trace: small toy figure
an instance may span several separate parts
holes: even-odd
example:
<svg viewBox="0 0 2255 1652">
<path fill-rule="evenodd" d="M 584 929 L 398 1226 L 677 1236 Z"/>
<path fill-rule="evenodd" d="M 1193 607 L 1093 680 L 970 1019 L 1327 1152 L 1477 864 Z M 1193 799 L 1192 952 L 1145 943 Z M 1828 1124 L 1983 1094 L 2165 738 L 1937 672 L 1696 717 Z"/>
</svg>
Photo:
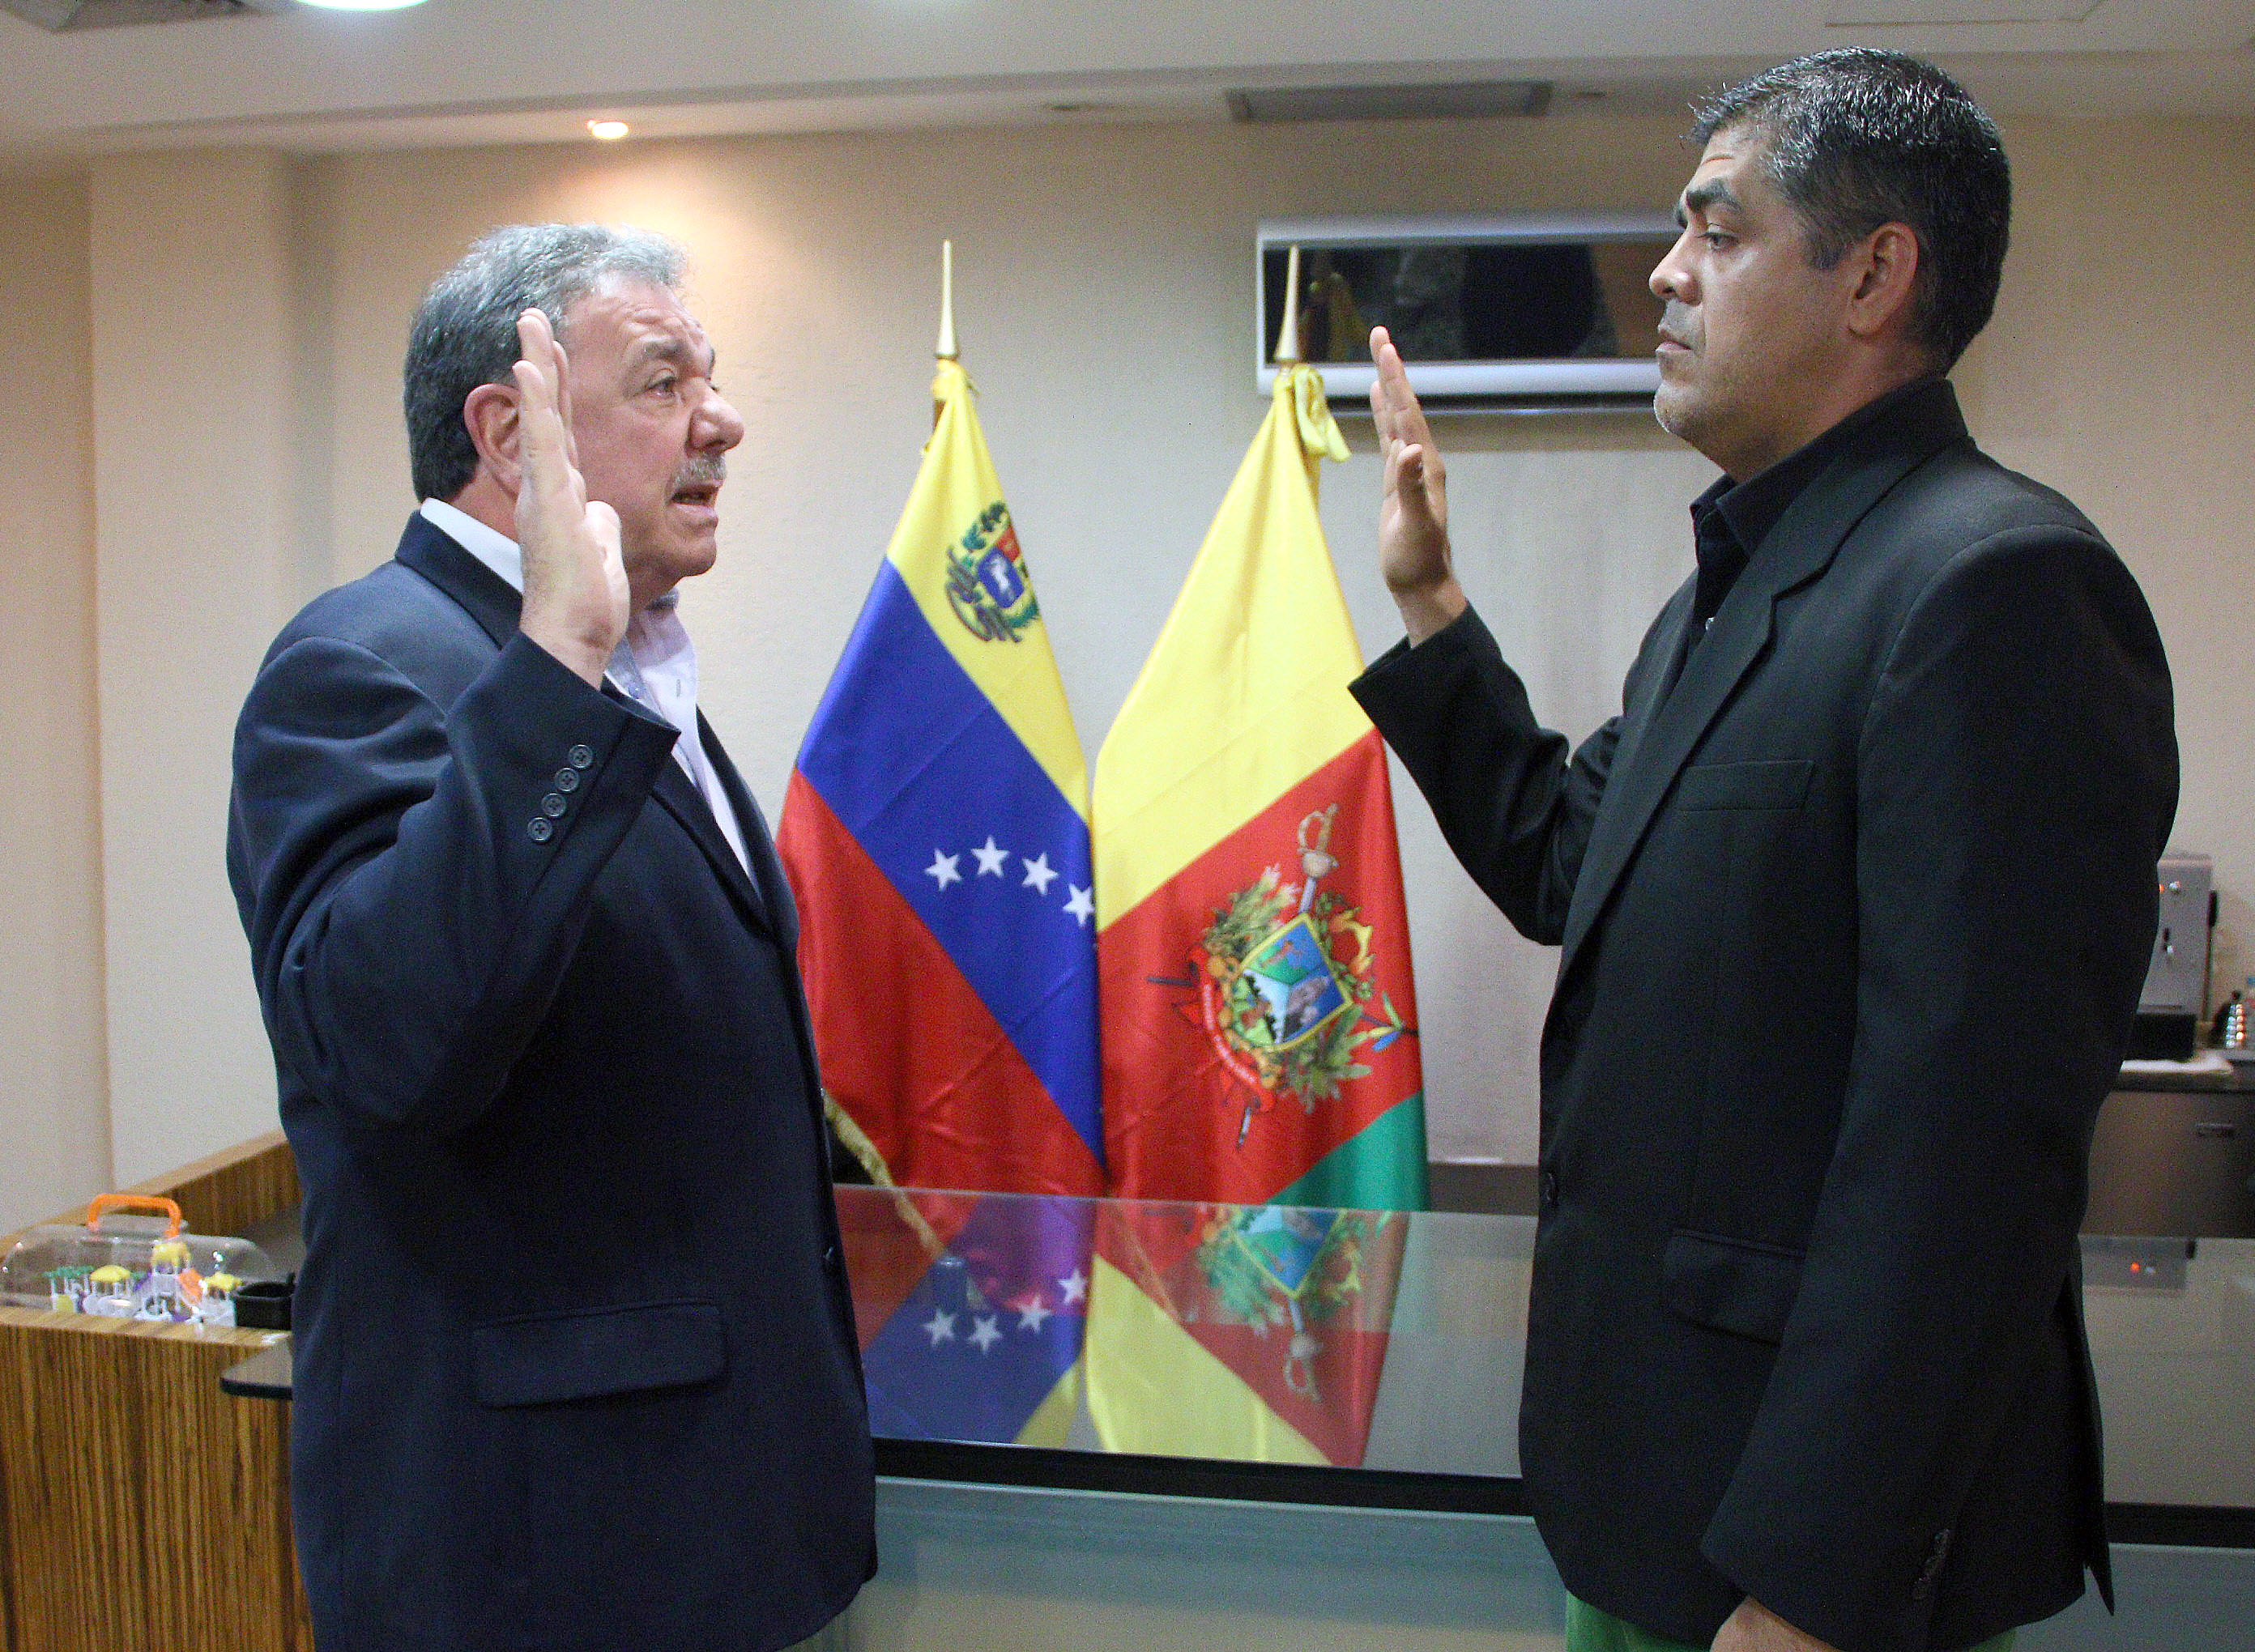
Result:
<svg viewBox="0 0 2255 1652">
<path fill-rule="evenodd" d="M 187 1244 L 174 1238 L 157 1243 L 151 1253 L 151 1270 L 136 1292 L 138 1305 L 135 1318 L 144 1320 L 180 1322 L 191 1318 L 191 1310 L 183 1292 L 182 1277 L 192 1258 Z"/>
<path fill-rule="evenodd" d="M 81 1306 L 84 1312 L 102 1317 L 130 1318 L 135 1316 L 134 1275 L 120 1264 L 111 1264 L 95 1269 L 88 1278 L 88 1290 Z"/>
<path fill-rule="evenodd" d="M 235 1324 L 234 1294 L 241 1282 L 237 1277 L 222 1271 L 202 1279 L 193 1304 L 196 1320 L 206 1326 L 233 1327 Z"/>
</svg>

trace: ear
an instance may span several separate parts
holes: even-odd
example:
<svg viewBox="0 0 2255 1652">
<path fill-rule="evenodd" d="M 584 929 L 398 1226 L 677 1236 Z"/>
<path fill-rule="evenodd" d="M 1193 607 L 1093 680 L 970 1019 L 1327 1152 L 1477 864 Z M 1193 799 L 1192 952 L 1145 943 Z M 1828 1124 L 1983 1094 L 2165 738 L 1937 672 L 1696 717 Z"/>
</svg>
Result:
<svg viewBox="0 0 2255 1652">
<path fill-rule="evenodd" d="M 1868 342 L 1880 342 L 1891 335 L 1907 338 L 1921 252 L 1916 234 L 1906 223 L 1890 222 L 1880 226 L 1845 256 L 1851 284 L 1848 297 L 1846 322 L 1851 335 Z"/>
<path fill-rule="evenodd" d="M 488 383 L 476 388 L 464 401 L 463 421 L 480 457 L 480 470 L 492 478 L 502 492 L 513 500 L 517 493 L 522 475 L 517 393 L 513 383 Z"/>
</svg>

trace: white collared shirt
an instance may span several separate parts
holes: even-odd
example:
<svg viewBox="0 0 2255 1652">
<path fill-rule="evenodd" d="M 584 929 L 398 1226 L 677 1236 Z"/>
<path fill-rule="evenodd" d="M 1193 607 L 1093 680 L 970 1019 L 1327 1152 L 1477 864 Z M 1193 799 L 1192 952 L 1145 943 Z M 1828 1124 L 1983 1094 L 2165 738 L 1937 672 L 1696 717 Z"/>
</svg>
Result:
<svg viewBox="0 0 2255 1652">
<path fill-rule="evenodd" d="M 678 613 L 678 592 L 670 592 L 633 618 L 607 669 L 606 677 L 623 693 L 680 731 L 673 754 L 705 799 L 741 864 L 749 872 L 748 858 L 739 822 L 700 742 L 697 715 L 697 664 L 693 647 Z M 522 554 L 516 542 L 453 506 L 435 499 L 425 499 L 419 514 L 521 594 L 523 591 Z"/>
</svg>

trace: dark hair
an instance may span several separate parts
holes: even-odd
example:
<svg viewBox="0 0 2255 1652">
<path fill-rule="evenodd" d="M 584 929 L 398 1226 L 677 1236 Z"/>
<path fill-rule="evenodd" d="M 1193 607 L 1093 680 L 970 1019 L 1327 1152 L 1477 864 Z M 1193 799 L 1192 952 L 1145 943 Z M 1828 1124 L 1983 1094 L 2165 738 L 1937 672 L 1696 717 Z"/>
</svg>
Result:
<svg viewBox="0 0 2255 1652">
<path fill-rule="evenodd" d="M 1730 88 L 1697 107 L 1693 141 L 1704 144 L 1718 131 L 1741 127 L 1762 139 L 1766 173 L 1804 221 L 1812 262 L 1831 269 L 1851 245 L 1886 222 L 1900 221 L 1915 232 L 1919 250 L 1912 319 L 1914 334 L 1944 369 L 1953 365 L 1992 313 L 2009 236 L 2011 192 L 2009 163 L 1995 124 L 1950 76 L 1929 64 L 1898 52 L 1862 47 L 1831 50 L 1795 60 Z"/>
<path fill-rule="evenodd" d="M 516 322 L 525 309 L 540 308 L 562 338 L 570 310 L 606 276 L 616 276 L 678 289 L 685 259 L 677 244 L 648 232 L 596 225 L 547 225 L 497 228 L 478 240 L 461 261 L 432 284 L 411 323 L 404 374 L 404 406 L 410 444 L 412 481 L 418 498 L 453 499 L 474 476 L 479 458 L 462 416 L 466 398 L 481 385 L 508 382 L 519 352 Z"/>
</svg>

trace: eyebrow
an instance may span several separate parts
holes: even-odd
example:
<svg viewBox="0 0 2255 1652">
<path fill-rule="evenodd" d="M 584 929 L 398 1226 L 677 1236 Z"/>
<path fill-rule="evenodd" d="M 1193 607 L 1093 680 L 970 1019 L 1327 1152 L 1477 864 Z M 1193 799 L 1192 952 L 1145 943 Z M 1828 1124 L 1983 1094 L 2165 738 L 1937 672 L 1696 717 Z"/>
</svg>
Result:
<svg viewBox="0 0 2255 1652">
<path fill-rule="evenodd" d="M 1689 212 L 1704 212 L 1711 206 L 1719 205 L 1742 209 L 1742 205 L 1724 181 L 1711 178 L 1707 182 L 1693 186 L 1685 191 L 1674 216 L 1679 228 L 1687 226 Z"/>
<path fill-rule="evenodd" d="M 637 364 L 652 360 L 664 360 L 685 366 L 696 366 L 696 358 L 687 344 L 679 339 L 669 336 L 658 336 L 646 340 L 639 347 L 635 359 Z M 717 352 L 707 348 L 700 370 L 703 376 L 710 377 L 717 365 Z"/>
</svg>

